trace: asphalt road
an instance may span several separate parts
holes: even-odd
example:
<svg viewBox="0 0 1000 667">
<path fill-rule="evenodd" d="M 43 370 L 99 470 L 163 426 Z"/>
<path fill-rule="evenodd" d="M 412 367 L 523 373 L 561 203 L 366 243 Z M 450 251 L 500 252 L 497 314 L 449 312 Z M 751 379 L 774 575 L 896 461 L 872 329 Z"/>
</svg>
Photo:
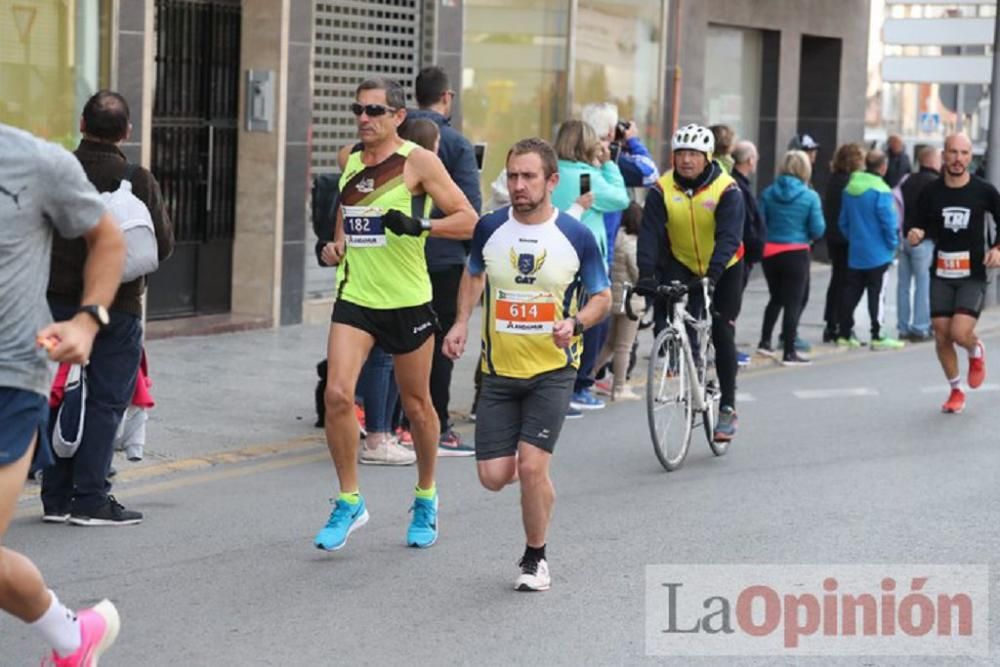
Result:
<svg viewBox="0 0 1000 667">
<path fill-rule="evenodd" d="M 966 414 L 945 417 L 938 410 L 948 391 L 929 345 L 892 353 L 852 352 L 801 369 L 766 368 L 740 377 L 740 435 L 724 458 L 714 458 L 697 432 L 686 466 L 667 475 L 652 456 L 642 403 L 620 404 L 566 424 L 553 463 L 558 500 L 548 548 L 554 587 L 545 594 L 518 594 L 511 589 L 523 543 L 517 489 L 493 495 L 479 487 L 471 459 L 446 459 L 440 464 L 441 538 L 435 547 L 421 552 L 403 546 L 415 470 L 363 468 L 361 484 L 373 518 L 341 551 L 331 555 L 312 548 L 311 538 L 326 519 L 335 476 L 323 447 L 306 444 L 288 453 L 178 472 L 121 485 L 118 497 L 148 514 L 143 526 L 93 529 L 42 525 L 36 504 L 24 505 L 6 543 L 32 556 L 62 599 L 83 605 L 106 595 L 117 602 L 123 618 L 122 635 L 101 665 L 188 665 L 537 664 L 544 665 L 997 664 L 994 658 L 780 657 L 647 657 L 644 631 L 647 564 L 981 563 L 995 568 L 999 550 L 1000 460 L 995 426 L 999 379 L 970 395 Z M 34 665 L 42 652 L 37 637 L 10 617 L 0 617 L 0 666 Z M 991 646 L 1000 647 L 996 623 L 989 630 Z M 1000 337 L 986 338 L 991 349 L 1000 351 Z"/>
</svg>

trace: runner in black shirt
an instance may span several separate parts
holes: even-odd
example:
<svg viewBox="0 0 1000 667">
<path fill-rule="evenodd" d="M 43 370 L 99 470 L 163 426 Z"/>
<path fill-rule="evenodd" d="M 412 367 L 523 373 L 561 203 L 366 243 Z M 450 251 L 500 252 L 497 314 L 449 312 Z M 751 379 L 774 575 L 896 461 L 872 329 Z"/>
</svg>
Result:
<svg viewBox="0 0 1000 667">
<path fill-rule="evenodd" d="M 968 168 L 971 158 L 971 142 L 965 134 L 952 134 L 945 140 L 943 178 L 928 185 L 918 199 L 919 219 L 906 235 L 910 245 L 917 245 L 926 237 L 936 242 L 930 290 L 931 317 L 935 334 L 937 356 L 951 387 L 949 398 L 941 408 L 945 413 L 961 413 L 965 406 L 965 395 L 960 386 L 961 381 L 955 345 L 965 348 L 969 354 L 968 386 L 974 389 L 982 385 L 986 375 L 984 346 L 975 333 L 975 325 L 983 306 L 986 289 L 986 268 L 1000 267 L 1000 247 L 986 222 L 986 212 L 991 213 L 996 220 L 1000 220 L 1000 194 L 993 185 L 969 173 Z"/>
</svg>

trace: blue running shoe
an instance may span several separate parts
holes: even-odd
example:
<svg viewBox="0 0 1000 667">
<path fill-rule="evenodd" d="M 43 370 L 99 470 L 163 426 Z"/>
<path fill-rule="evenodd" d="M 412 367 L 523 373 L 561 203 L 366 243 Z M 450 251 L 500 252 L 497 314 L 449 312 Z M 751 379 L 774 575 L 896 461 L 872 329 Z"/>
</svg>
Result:
<svg viewBox="0 0 1000 667">
<path fill-rule="evenodd" d="M 738 423 L 737 415 L 733 407 L 724 405 L 720 409 L 718 419 L 713 434 L 715 442 L 727 442 L 732 440 L 735 436 Z"/>
<path fill-rule="evenodd" d="M 347 539 L 352 532 L 368 522 L 369 516 L 363 497 L 356 506 L 339 499 L 335 503 L 327 524 L 317 533 L 314 543 L 317 548 L 329 551 L 335 551 L 341 549 L 346 543 Z"/>
<path fill-rule="evenodd" d="M 438 507 L 438 496 L 436 492 L 433 499 L 414 498 L 414 503 L 410 510 L 413 515 L 407 533 L 407 546 L 419 548 L 428 548 L 436 542 L 438 534 L 438 523 L 437 519 Z"/>
<path fill-rule="evenodd" d="M 605 407 L 605 402 L 592 395 L 588 389 L 585 389 L 572 394 L 570 405 L 573 408 L 580 410 L 597 410 Z"/>
<path fill-rule="evenodd" d="M 737 358 L 738 366 L 743 367 L 749 366 L 751 359 L 750 355 L 742 352 L 737 352 Z"/>
</svg>

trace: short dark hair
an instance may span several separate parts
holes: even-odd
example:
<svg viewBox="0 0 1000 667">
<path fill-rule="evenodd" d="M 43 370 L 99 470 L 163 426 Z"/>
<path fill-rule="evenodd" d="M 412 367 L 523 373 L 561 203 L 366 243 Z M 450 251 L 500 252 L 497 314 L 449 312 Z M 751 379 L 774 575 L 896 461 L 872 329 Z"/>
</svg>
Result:
<svg viewBox="0 0 1000 667">
<path fill-rule="evenodd" d="M 424 118 L 408 118 L 398 127 L 398 135 L 402 138 L 412 142 L 428 150 L 434 151 L 434 144 L 440 136 L 440 131 L 438 126 L 434 121 Z"/>
<path fill-rule="evenodd" d="M 522 155 L 534 153 L 540 157 L 542 163 L 544 175 L 546 179 L 558 171 L 558 158 L 552 145 L 543 139 L 538 137 L 532 137 L 521 140 L 514 144 L 508 152 L 505 162 L 505 164 L 509 162 L 510 158 L 515 155 Z"/>
<path fill-rule="evenodd" d="M 431 66 L 421 70 L 416 79 L 415 89 L 417 105 L 421 108 L 427 108 L 437 103 L 450 88 L 448 76 L 442 68 L 437 66 Z"/>
<path fill-rule="evenodd" d="M 735 133 L 730 126 L 723 124 L 717 124 L 709 127 L 714 136 L 715 146 L 714 155 L 729 155 L 732 149 L 733 142 L 735 137 Z"/>
<path fill-rule="evenodd" d="M 102 89 L 89 98 L 84 106 L 82 114 L 84 129 L 84 133 L 102 141 L 117 142 L 124 140 L 128 133 L 130 118 L 130 111 L 127 102 L 123 96 L 114 91 Z"/>
<path fill-rule="evenodd" d="M 373 77 L 364 81 L 357 87 L 355 96 L 357 97 L 362 91 L 369 90 L 381 90 L 385 91 L 387 105 L 395 109 L 404 109 L 406 106 L 406 96 L 405 91 L 401 85 L 397 81 L 382 77 Z"/>
<path fill-rule="evenodd" d="M 887 155 L 879 149 L 873 149 L 868 152 L 865 158 L 865 166 L 866 170 L 873 173 L 877 173 L 888 161 Z"/>
<path fill-rule="evenodd" d="M 622 214 L 621 221 L 621 228 L 629 235 L 637 236 L 640 230 L 643 213 L 643 207 L 633 201 L 629 205 Z"/>
</svg>

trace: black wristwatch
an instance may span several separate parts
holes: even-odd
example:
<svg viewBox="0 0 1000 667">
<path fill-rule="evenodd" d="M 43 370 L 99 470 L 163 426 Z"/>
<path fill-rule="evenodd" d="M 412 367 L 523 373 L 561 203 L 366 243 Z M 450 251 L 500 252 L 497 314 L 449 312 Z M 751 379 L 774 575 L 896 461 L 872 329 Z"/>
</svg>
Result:
<svg viewBox="0 0 1000 667">
<path fill-rule="evenodd" d="M 583 334 L 585 328 L 583 323 L 575 314 L 573 317 L 574 324 L 573 335 L 576 336 Z"/>
<path fill-rule="evenodd" d="M 77 312 L 84 312 L 91 316 L 97 323 L 99 327 L 99 330 L 103 331 L 110 323 L 110 317 L 106 308 L 103 305 L 90 304 L 80 306 Z"/>
</svg>

